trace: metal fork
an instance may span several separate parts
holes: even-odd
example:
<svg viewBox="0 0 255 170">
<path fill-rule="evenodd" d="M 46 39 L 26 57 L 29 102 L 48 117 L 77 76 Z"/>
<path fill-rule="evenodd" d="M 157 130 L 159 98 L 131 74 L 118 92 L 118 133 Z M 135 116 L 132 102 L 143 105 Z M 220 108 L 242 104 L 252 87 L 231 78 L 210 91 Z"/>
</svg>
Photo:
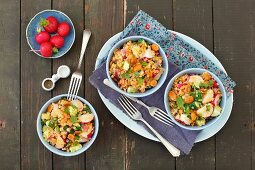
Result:
<svg viewBox="0 0 255 170">
<path fill-rule="evenodd" d="M 142 115 L 134 106 L 128 99 L 127 97 L 122 95 L 118 100 L 118 101 L 123 108 L 126 112 L 132 119 L 142 121 L 157 137 L 161 142 L 174 157 L 176 157 L 180 156 L 180 150 L 175 147 L 170 143 L 155 130 L 143 119 Z"/>
<path fill-rule="evenodd" d="M 163 123 L 172 127 L 174 125 L 172 121 L 168 115 L 168 114 L 163 111 L 160 109 L 156 107 L 150 107 L 141 101 L 133 97 L 125 96 L 137 103 L 145 107 L 149 111 L 150 115 L 158 120 Z M 116 89 L 114 87 L 108 79 L 104 79 L 103 83 L 114 90 Z"/>
<path fill-rule="evenodd" d="M 77 96 L 82 79 L 82 75 L 80 70 L 81 66 L 84 56 L 85 51 L 90 37 L 91 35 L 91 31 L 87 29 L 86 28 L 83 32 L 83 37 L 81 51 L 78 66 L 76 70 L 72 75 L 69 87 L 67 99 L 69 100 L 73 100 L 77 98 Z"/>
</svg>

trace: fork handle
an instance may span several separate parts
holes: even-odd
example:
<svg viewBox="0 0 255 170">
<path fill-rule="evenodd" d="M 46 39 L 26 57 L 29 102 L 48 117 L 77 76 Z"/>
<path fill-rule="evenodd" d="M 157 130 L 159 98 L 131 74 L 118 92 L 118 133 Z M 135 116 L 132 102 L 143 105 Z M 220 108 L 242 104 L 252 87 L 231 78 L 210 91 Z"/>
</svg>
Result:
<svg viewBox="0 0 255 170">
<path fill-rule="evenodd" d="M 81 50 L 80 57 L 78 65 L 77 70 L 80 70 L 81 66 L 84 56 L 85 51 L 90 37 L 91 35 L 91 31 L 87 29 L 86 28 L 83 32 L 83 37 Z"/>
<path fill-rule="evenodd" d="M 154 133 L 161 142 L 173 156 L 174 157 L 179 157 L 180 155 L 180 150 L 178 149 L 170 143 L 163 137 L 153 128 L 143 119 L 140 120 Z"/>
</svg>

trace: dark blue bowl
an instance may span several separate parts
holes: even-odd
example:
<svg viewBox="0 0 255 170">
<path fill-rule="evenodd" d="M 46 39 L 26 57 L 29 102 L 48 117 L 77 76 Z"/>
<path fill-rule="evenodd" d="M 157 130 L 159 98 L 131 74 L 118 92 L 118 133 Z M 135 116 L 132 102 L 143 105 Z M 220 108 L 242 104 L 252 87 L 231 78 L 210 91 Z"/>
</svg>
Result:
<svg viewBox="0 0 255 170">
<path fill-rule="evenodd" d="M 36 14 L 30 21 L 26 29 L 26 33 L 27 41 L 32 51 L 38 55 L 39 56 L 43 57 L 40 53 L 39 51 L 35 51 L 33 50 L 38 50 L 40 49 L 40 45 L 35 41 L 35 36 L 37 33 L 37 28 L 40 27 L 39 22 L 40 22 L 40 18 L 44 18 L 45 19 L 50 16 L 54 16 L 58 21 L 59 23 L 64 21 L 68 23 L 70 26 L 70 32 L 68 36 L 64 37 L 65 41 L 65 43 L 63 47 L 59 49 L 58 53 L 52 55 L 54 56 L 46 58 L 58 58 L 62 56 L 68 52 L 72 46 L 74 42 L 75 38 L 75 30 L 73 24 L 71 20 L 67 15 L 62 12 L 55 10 L 45 10 Z"/>
</svg>

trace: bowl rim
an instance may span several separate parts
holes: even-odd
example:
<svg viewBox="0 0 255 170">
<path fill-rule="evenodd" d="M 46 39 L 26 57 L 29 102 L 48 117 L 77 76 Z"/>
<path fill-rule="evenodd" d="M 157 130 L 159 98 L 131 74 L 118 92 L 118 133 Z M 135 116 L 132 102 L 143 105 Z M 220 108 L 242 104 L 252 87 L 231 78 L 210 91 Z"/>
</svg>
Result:
<svg viewBox="0 0 255 170">
<path fill-rule="evenodd" d="M 180 127 L 189 130 L 202 130 L 212 125 L 219 120 L 222 115 L 223 113 L 224 115 L 224 111 L 226 103 L 226 99 L 227 97 L 224 85 L 222 83 L 219 78 L 215 74 L 208 70 L 200 68 L 187 68 L 189 69 L 185 69 L 179 72 L 173 77 L 169 81 L 165 90 L 164 97 L 164 102 L 165 108 L 170 117 L 174 123 L 178 125 Z M 170 111 L 170 108 L 168 102 L 168 93 L 171 88 L 173 83 L 175 79 L 183 75 L 184 74 L 193 74 L 191 73 L 196 71 L 205 72 L 209 72 L 219 85 L 223 97 L 222 97 L 224 101 L 223 100 L 222 110 L 220 115 L 214 118 L 202 126 L 187 126 L 183 125 L 177 121 L 176 120 L 172 115 Z M 198 72 L 197 74 L 199 74 Z M 222 89 L 224 90 L 221 90 Z"/>
<path fill-rule="evenodd" d="M 168 62 L 165 52 L 159 44 L 155 41 L 154 40 L 144 36 L 140 36 L 136 35 L 138 36 L 129 36 L 119 41 L 113 46 L 111 48 L 107 56 L 106 65 L 106 70 L 107 76 L 109 80 L 113 85 L 118 92 L 127 96 L 134 97 L 143 97 L 148 96 L 154 93 L 162 87 L 167 77 L 169 69 Z M 128 93 L 119 88 L 116 84 L 112 79 L 109 73 L 109 66 L 112 55 L 114 50 L 128 41 L 133 39 L 137 40 L 140 39 L 144 39 L 144 40 L 149 42 L 150 43 L 154 43 L 158 45 L 160 49 L 160 55 L 162 56 L 164 64 L 163 68 L 165 69 L 163 74 L 162 74 L 160 78 L 161 80 L 156 86 L 148 90 L 143 93 Z"/>
<path fill-rule="evenodd" d="M 50 99 L 46 102 L 44 103 L 39 112 L 37 117 L 36 126 L 38 136 L 42 144 L 51 152 L 61 156 L 67 156 L 65 157 L 75 156 L 80 154 L 84 152 L 89 149 L 94 142 L 97 137 L 99 129 L 99 120 L 96 112 L 92 105 L 85 99 L 79 96 L 77 96 L 77 99 L 81 100 L 84 103 L 89 106 L 94 116 L 94 120 L 95 126 L 94 124 L 95 129 L 94 133 L 91 139 L 91 140 L 84 144 L 82 148 L 74 152 L 68 152 L 60 150 L 51 145 L 46 141 L 44 139 L 42 135 L 41 116 L 41 115 L 45 110 L 43 109 L 56 100 L 59 100 L 64 97 L 67 97 L 67 94 L 61 94 L 56 96 L 55 96 Z"/>
<path fill-rule="evenodd" d="M 58 10 L 51 9 L 47 9 L 42 11 L 41 11 L 36 14 L 32 17 L 27 25 L 26 30 L 26 36 L 27 42 L 29 46 L 32 51 L 33 52 L 37 55 L 43 58 L 48 59 L 54 59 L 59 58 L 63 56 L 70 50 L 74 43 L 76 37 L 75 34 L 75 28 L 73 23 L 71 19 L 63 12 Z M 73 36 L 71 44 L 67 50 L 62 54 L 58 56 L 52 57 L 45 57 L 40 54 L 35 52 L 32 46 L 29 41 L 28 34 L 28 29 L 31 24 L 32 21 L 40 14 L 46 12 L 50 12 L 48 11 L 55 12 L 59 13 L 65 16 L 70 22 L 74 32 L 74 36 Z"/>
</svg>

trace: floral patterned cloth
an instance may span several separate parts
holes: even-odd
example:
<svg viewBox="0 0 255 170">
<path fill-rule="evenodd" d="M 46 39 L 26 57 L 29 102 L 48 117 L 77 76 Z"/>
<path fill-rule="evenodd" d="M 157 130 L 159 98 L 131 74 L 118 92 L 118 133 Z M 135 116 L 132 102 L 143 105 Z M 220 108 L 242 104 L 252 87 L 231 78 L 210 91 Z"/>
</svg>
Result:
<svg viewBox="0 0 255 170">
<path fill-rule="evenodd" d="M 217 75 L 222 82 L 225 87 L 228 96 L 233 93 L 233 87 L 237 84 L 233 80 L 209 59 L 205 57 L 202 53 L 174 33 L 168 30 L 161 24 L 156 20 L 141 10 L 140 10 L 124 30 L 119 38 L 116 42 L 126 37 L 135 35 L 139 35 L 144 36 L 150 38 L 154 40 L 162 47 L 170 61 L 177 65 L 181 70 L 191 68 L 202 68 L 207 69 Z"/>
</svg>

